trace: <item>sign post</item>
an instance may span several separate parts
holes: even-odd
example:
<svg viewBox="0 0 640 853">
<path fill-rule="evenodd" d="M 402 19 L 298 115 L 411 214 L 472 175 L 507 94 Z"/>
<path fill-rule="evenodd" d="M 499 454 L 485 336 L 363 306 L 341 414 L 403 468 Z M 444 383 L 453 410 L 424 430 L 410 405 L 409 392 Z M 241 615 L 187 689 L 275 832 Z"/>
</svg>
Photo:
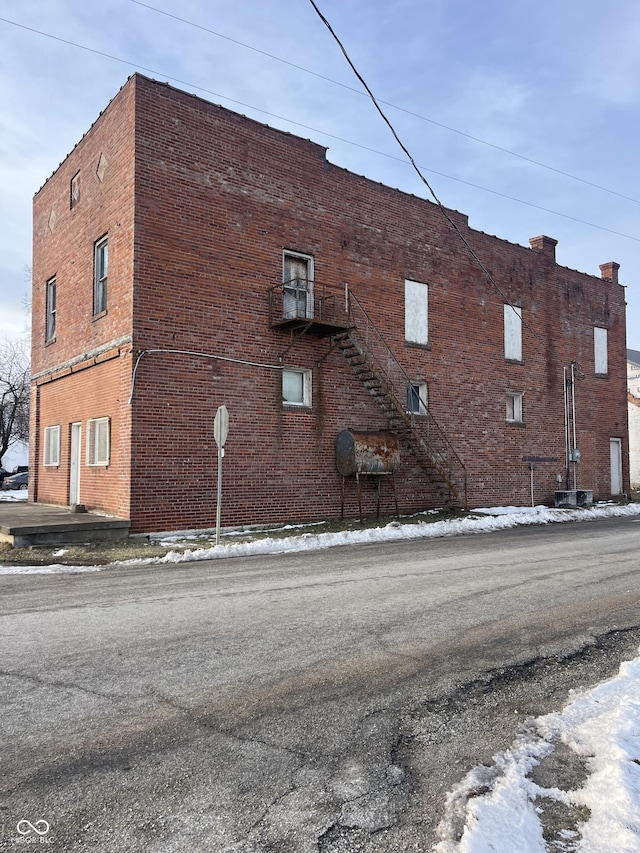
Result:
<svg viewBox="0 0 640 853">
<path fill-rule="evenodd" d="M 228 434 L 229 421 L 228 410 L 224 404 L 218 408 L 214 421 L 214 436 L 218 449 L 218 468 L 217 491 L 216 528 L 216 545 L 219 545 L 220 534 L 221 512 L 222 484 L 222 459 L 224 455 L 224 447 Z"/>
</svg>

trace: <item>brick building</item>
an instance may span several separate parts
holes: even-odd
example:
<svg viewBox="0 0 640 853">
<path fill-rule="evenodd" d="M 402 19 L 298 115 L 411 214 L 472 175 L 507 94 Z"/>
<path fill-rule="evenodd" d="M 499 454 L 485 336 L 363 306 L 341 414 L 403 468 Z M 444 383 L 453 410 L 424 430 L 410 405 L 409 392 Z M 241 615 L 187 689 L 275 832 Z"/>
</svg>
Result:
<svg viewBox="0 0 640 853">
<path fill-rule="evenodd" d="M 223 525 L 330 518 L 358 513 L 356 484 L 336 469 L 336 437 L 351 429 L 356 448 L 367 444 L 358 431 L 396 436 L 400 461 L 394 477 L 363 477 L 359 489 L 365 513 L 374 509 L 379 494 L 387 511 L 394 481 L 400 513 L 451 503 L 483 506 L 552 502 L 559 483 L 593 490 L 597 499 L 629 490 L 624 296 L 615 262 L 601 265 L 601 279 L 556 265 L 554 239 L 537 236 L 528 249 L 470 229 L 466 216 L 419 199 L 329 164 L 324 147 L 266 126 L 163 84 L 134 74 L 34 198 L 31 500 L 62 505 L 77 503 L 130 519 L 133 532 L 208 527 L 215 523 L 217 452 L 212 425 L 218 405 L 227 405 L 230 425 L 223 466 Z M 461 233 L 493 276 L 489 281 L 462 243 Z"/>
</svg>

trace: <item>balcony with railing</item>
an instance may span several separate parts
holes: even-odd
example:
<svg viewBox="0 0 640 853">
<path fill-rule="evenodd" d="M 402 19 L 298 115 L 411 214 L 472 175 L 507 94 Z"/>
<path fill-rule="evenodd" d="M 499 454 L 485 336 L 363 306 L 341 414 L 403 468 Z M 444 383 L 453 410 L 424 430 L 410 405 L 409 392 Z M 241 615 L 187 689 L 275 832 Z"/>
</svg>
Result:
<svg viewBox="0 0 640 853">
<path fill-rule="evenodd" d="M 351 326 L 347 306 L 347 290 L 329 286 L 316 281 L 298 278 L 268 288 L 269 326 L 289 330 L 302 330 L 324 336 L 348 330 Z"/>
</svg>

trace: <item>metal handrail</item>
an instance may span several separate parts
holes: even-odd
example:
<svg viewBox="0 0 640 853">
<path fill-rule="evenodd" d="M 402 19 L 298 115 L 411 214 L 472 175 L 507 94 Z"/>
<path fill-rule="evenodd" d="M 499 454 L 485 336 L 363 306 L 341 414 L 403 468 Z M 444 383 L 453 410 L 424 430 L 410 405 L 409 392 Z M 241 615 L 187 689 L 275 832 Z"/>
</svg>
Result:
<svg viewBox="0 0 640 853">
<path fill-rule="evenodd" d="M 327 324 L 348 331 L 349 338 L 369 367 L 395 412 L 395 417 L 402 424 L 454 495 L 467 505 L 467 483 L 465 466 L 430 411 L 426 400 L 418 393 L 419 413 L 409 410 L 408 397 L 412 382 L 360 302 L 347 285 L 342 290 L 314 280 L 297 278 L 277 284 L 268 289 L 270 325 L 287 324 L 291 322 Z"/>
<path fill-rule="evenodd" d="M 298 277 L 275 285 L 268 289 L 269 321 L 271 325 L 290 320 L 313 320 L 318 322 L 348 327 L 348 313 L 345 306 L 346 300 L 346 293 L 344 289 L 336 288 L 316 280 L 304 279 Z"/>
<path fill-rule="evenodd" d="M 427 401 L 418 394 L 420 413 L 409 411 L 407 405 L 408 389 L 413 386 L 410 378 L 389 347 L 382 335 L 352 291 L 348 290 L 347 296 L 349 319 L 351 327 L 350 337 L 362 356 L 369 364 L 392 404 L 397 415 L 413 433 L 432 464 L 454 493 L 467 504 L 466 468 L 429 409 Z"/>
</svg>

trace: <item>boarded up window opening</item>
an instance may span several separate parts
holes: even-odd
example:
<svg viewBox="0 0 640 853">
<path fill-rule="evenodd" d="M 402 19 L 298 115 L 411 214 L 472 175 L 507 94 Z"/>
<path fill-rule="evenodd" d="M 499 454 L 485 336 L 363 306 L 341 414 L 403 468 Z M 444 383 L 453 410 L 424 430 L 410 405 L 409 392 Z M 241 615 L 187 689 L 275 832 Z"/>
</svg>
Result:
<svg viewBox="0 0 640 853">
<path fill-rule="evenodd" d="M 411 343 L 428 344 L 428 285 L 410 280 L 405 280 L 405 340 Z"/>
<path fill-rule="evenodd" d="M 522 361 L 522 308 L 506 304 L 504 306 L 504 348 L 505 358 L 509 360 Z"/>
<path fill-rule="evenodd" d="M 594 327 L 594 353 L 595 373 L 599 375 L 604 375 L 608 374 L 608 334 L 607 329 L 599 327 Z"/>
</svg>

